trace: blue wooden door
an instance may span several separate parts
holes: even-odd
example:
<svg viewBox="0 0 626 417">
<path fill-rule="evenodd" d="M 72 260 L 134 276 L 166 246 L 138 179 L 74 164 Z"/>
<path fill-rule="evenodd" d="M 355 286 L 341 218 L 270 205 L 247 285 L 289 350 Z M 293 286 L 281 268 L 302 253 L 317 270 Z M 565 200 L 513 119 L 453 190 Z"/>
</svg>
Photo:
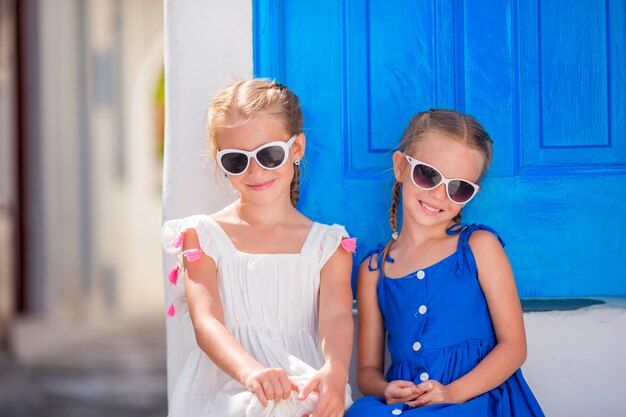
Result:
<svg viewBox="0 0 626 417">
<path fill-rule="evenodd" d="M 254 2 L 255 75 L 278 79 L 293 88 L 302 99 L 308 143 L 300 209 L 319 221 L 343 223 L 359 241 L 359 261 L 367 249 L 389 238 L 388 211 L 392 183 L 391 154 L 412 114 L 431 107 L 456 109 L 474 116 L 484 124 L 494 140 L 494 160 L 480 194 L 464 209 L 464 221 L 486 223 L 502 233 L 522 297 L 606 295 L 626 295 L 626 283 L 622 269 L 626 255 L 626 9 L 623 0 L 464 1 L 356 0 L 258 0 Z"/>
</svg>

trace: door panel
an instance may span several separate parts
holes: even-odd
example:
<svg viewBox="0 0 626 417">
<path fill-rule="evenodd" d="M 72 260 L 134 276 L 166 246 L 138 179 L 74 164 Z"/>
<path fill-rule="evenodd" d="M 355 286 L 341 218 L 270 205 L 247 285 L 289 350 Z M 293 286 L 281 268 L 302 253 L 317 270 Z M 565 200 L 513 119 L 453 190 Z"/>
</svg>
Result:
<svg viewBox="0 0 626 417">
<path fill-rule="evenodd" d="M 626 242 L 626 143 L 626 9 L 622 1 L 523 2 L 519 1 L 438 1 L 330 0 L 322 2 L 264 0 L 255 2 L 255 75 L 276 78 L 293 88 L 302 99 L 307 137 L 307 155 L 300 208 L 308 215 L 321 221 L 343 223 L 359 241 L 358 262 L 374 244 L 389 240 L 388 211 L 392 183 L 391 155 L 412 114 L 431 107 L 452 108 L 471 114 L 481 121 L 494 139 L 494 160 L 479 195 L 464 210 L 464 221 L 485 223 L 497 229 L 505 240 L 521 296 L 625 295 L 626 283 L 618 278 Z"/>
</svg>

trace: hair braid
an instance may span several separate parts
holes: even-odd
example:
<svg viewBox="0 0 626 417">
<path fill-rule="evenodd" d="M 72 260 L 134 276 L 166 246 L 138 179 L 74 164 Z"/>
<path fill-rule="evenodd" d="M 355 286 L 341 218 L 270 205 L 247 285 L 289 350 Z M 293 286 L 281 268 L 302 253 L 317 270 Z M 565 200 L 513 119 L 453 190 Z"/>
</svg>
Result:
<svg viewBox="0 0 626 417">
<path fill-rule="evenodd" d="M 390 216 L 390 225 L 395 238 L 397 238 L 397 213 L 400 200 L 401 193 L 402 187 L 402 183 L 397 181 L 394 184 L 392 191 L 392 202 L 389 210 Z"/>
<path fill-rule="evenodd" d="M 290 198 L 292 204 L 295 208 L 299 199 L 299 178 L 301 171 L 300 166 L 294 164 L 294 175 L 290 187 Z"/>
<path fill-rule="evenodd" d="M 402 186 L 401 182 L 395 181 L 392 191 L 392 202 L 389 210 L 390 214 L 390 225 L 393 233 L 392 238 L 387 244 L 384 251 L 382 255 L 383 257 L 381 261 L 381 269 L 384 276 L 384 265 L 393 243 L 397 238 L 397 213 L 401 195 Z"/>
</svg>

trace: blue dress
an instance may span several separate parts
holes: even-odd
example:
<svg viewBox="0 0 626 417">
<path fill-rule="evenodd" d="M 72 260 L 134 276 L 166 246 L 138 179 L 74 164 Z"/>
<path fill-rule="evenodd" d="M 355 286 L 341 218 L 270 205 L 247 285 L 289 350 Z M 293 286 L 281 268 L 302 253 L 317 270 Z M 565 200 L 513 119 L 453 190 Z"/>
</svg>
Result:
<svg viewBox="0 0 626 417">
<path fill-rule="evenodd" d="M 387 380 L 408 380 L 418 384 L 431 378 L 446 385 L 468 373 L 496 346 L 496 339 L 486 301 L 478 280 L 476 263 L 468 242 L 472 233 L 477 230 L 487 230 L 497 235 L 493 229 L 482 225 L 457 225 L 447 230 L 449 235 L 459 234 L 457 251 L 446 258 L 428 267 L 397 279 L 390 279 L 381 275 L 377 284 L 378 301 L 387 334 L 387 345 L 391 355 L 392 363 L 386 375 Z M 347 413 L 345 417 L 395 416 L 420 416 L 424 415 L 464 417 L 493 416 L 504 417 L 545 416 L 522 375 L 521 369 L 517 371 L 499 386 L 462 404 L 438 404 L 411 409 L 405 404 L 387 405 L 383 399 L 376 397 L 364 397 L 356 401 Z M 380 270 L 384 247 L 380 246 L 368 255 L 370 271 Z M 378 252 L 378 265 L 372 265 L 372 256 Z M 389 256 L 386 262 L 394 262 Z"/>
</svg>

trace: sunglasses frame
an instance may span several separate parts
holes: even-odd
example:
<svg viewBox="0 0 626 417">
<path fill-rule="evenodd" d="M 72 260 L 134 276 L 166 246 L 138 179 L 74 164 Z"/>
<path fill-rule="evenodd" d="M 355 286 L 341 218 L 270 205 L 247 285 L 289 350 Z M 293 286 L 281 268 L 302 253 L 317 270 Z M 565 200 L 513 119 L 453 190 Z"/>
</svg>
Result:
<svg viewBox="0 0 626 417">
<path fill-rule="evenodd" d="M 284 165 L 288 159 L 290 149 L 298 135 L 299 134 L 295 134 L 290 139 L 285 142 L 281 141 L 274 141 L 266 143 L 251 151 L 246 151 L 238 149 L 227 149 L 221 150 L 217 153 L 216 158 L 218 164 L 221 170 L 228 175 L 233 176 L 238 176 L 244 174 L 249 168 L 251 159 L 254 158 L 260 167 L 266 170 L 274 170 L 278 169 Z M 260 151 L 273 146 L 277 146 L 283 149 L 285 156 L 282 162 L 278 166 L 272 167 L 267 167 L 260 163 L 256 156 Z M 231 153 L 235 153 L 244 154 L 247 158 L 247 162 L 245 167 L 240 173 L 232 173 L 223 166 L 222 161 L 222 157 Z"/>
<path fill-rule="evenodd" d="M 451 202 L 461 205 L 466 204 L 477 194 L 480 189 L 480 186 L 468 180 L 461 178 L 448 178 L 443 175 L 438 169 L 431 165 L 427 163 L 413 158 L 407 154 L 403 154 L 404 156 L 411 166 L 411 171 L 410 175 L 412 183 L 418 188 L 422 190 L 431 190 L 437 188 L 440 184 L 445 184 L 446 195 Z M 417 184 L 414 178 L 414 173 L 415 167 L 419 164 L 426 166 L 432 169 L 437 172 L 441 179 L 437 184 L 429 188 L 423 187 Z M 449 190 L 449 183 L 456 180 L 466 182 L 472 186 L 474 190 L 472 194 L 466 201 L 462 202 L 458 202 L 453 200 L 450 195 Z"/>
</svg>

